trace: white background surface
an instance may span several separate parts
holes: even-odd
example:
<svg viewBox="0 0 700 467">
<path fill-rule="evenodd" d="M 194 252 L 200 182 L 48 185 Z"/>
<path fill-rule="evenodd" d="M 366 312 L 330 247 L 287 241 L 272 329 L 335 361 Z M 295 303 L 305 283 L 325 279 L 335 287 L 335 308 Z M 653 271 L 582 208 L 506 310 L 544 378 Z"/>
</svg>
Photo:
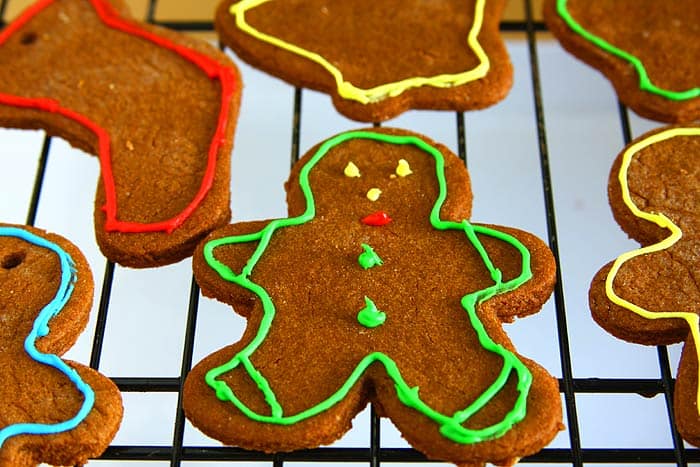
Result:
<svg viewBox="0 0 700 467">
<path fill-rule="evenodd" d="M 611 162 L 624 145 L 616 99 L 610 86 L 598 73 L 568 56 L 554 41 L 538 41 L 547 137 L 552 175 L 567 320 L 574 377 L 659 378 L 657 349 L 624 343 L 610 336 L 593 322 L 588 311 L 587 292 L 590 279 L 599 268 L 619 254 L 636 246 L 619 230 L 608 208 L 606 189 Z M 473 221 L 515 226 L 547 238 L 529 57 L 523 34 L 511 34 L 508 45 L 515 68 L 515 86 L 507 99 L 489 110 L 465 114 L 468 161 L 474 192 Z M 116 266 L 100 371 L 109 376 L 179 376 L 191 279 L 190 260 L 155 270 L 130 270 Z M 231 185 L 234 221 L 280 217 L 286 214 L 283 186 L 289 169 L 294 88 L 241 64 L 245 88 L 234 151 Z M 97 294 L 91 324 L 66 357 L 88 363 L 105 260 L 95 245 L 92 221 L 93 199 L 98 173 L 97 159 L 69 147 L 64 141 L 53 139 L 35 225 L 64 235 L 82 248 L 93 268 Z M 582 448 L 672 448 L 663 394 L 649 399 L 634 395 L 579 394 L 576 398 Z M 0 129 L 0 221 L 25 223 L 43 137 L 42 133 Z M 124 393 L 125 416 L 114 445 L 171 445 L 178 395 Z M 544 365 L 554 376 L 562 377 L 554 307 L 551 300 L 539 314 L 505 326 L 520 352 Z M 245 323 L 226 306 L 201 297 L 197 323 L 193 362 L 239 338 Z M 326 95 L 304 91 L 301 124 L 301 153 L 323 139 L 344 130 L 364 126 L 338 116 Z M 384 124 L 423 133 L 458 152 L 455 113 L 410 112 Z M 369 414 L 366 410 L 355 420 L 355 427 L 336 446 L 367 446 L 369 442 Z M 382 447 L 407 446 L 390 423 L 382 422 Z M 188 425 L 185 434 L 185 446 L 219 445 Z M 632 116 L 633 136 L 660 125 Z M 562 432 L 550 447 L 569 448 L 568 432 Z M 670 347 L 674 374 L 680 348 Z M 95 466 L 122 464 L 94 461 Z M 183 462 L 189 466 L 214 464 Z M 142 463 L 150 466 L 168 463 Z"/>
</svg>

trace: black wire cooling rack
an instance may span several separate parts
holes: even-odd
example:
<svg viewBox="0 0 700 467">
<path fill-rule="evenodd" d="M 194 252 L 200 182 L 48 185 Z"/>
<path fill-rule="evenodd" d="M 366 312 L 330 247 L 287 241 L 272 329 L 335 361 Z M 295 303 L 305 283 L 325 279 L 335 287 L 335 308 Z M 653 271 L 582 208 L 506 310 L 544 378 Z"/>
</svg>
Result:
<svg viewBox="0 0 700 467">
<path fill-rule="evenodd" d="M 589 463 L 604 464 L 659 464 L 684 466 L 700 460 L 700 451 L 684 444 L 674 427 L 672 407 L 674 380 L 667 347 L 657 347 L 659 378 L 590 377 L 574 378 L 572 367 L 572 356 L 562 273 L 559 268 L 553 300 L 559 356 L 561 368 L 560 388 L 564 404 L 564 421 L 567 427 L 565 448 L 546 448 L 536 455 L 522 459 L 523 463 L 556 464 L 577 466 Z M 113 377 L 115 382 L 123 393 L 157 394 L 166 393 L 178 397 L 171 445 L 111 445 L 100 460 L 115 461 L 169 462 L 172 467 L 197 461 L 228 462 L 281 466 L 285 463 L 369 463 L 372 467 L 384 463 L 422 463 L 428 461 L 423 455 L 409 448 L 384 447 L 380 441 L 381 423 L 372 409 L 369 418 L 369 445 L 360 447 L 327 447 L 284 454 L 272 455 L 230 447 L 189 445 L 184 442 L 187 422 L 181 409 L 181 390 L 185 376 L 192 367 L 200 297 L 198 285 L 191 279 L 179 376 L 168 377 L 147 375 L 138 377 Z M 667 420 L 671 441 L 668 447 L 587 447 L 582 443 L 576 395 L 596 395 L 625 394 L 663 397 Z M 546 28 L 542 22 L 534 20 L 533 6 L 530 0 L 523 0 L 524 18 L 502 22 L 501 31 L 514 33 L 525 44 L 530 73 L 533 127 L 536 133 L 542 194 L 546 219 L 547 240 L 558 262 L 560 258 L 560 231 L 557 226 L 545 114 L 543 106 L 543 90 L 537 44 L 546 34 Z M 90 365 L 96 369 L 100 367 L 115 277 L 115 264 L 106 261 L 100 289 L 98 277 L 97 315 L 89 360 Z M 41 146 L 33 189 L 27 208 L 26 224 L 34 225 L 42 192 L 52 140 L 46 136 Z M 186 32 L 213 32 L 213 23 L 205 21 L 157 21 L 158 0 L 150 0 L 145 18 L 148 22 Z M 292 94 L 291 163 L 299 159 L 303 99 L 306 92 L 296 88 Z M 464 114 L 456 113 L 454 127 L 458 154 L 467 163 L 467 134 Z M 617 104 L 620 130 L 625 143 L 632 139 L 630 116 L 624 106 Z M 0 0 L 0 28 L 5 26 L 7 6 L 13 0 Z"/>
</svg>

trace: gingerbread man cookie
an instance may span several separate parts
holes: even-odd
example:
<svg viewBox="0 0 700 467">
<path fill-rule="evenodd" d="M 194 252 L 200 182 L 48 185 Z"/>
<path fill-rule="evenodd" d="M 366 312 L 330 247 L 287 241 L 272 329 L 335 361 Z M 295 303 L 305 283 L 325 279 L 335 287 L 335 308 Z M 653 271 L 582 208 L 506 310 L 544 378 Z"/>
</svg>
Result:
<svg viewBox="0 0 700 467">
<path fill-rule="evenodd" d="M 654 0 L 544 0 L 544 16 L 548 27 L 566 49 L 580 59 L 599 70 L 611 81 L 621 101 L 643 117 L 667 122 L 691 122 L 700 118 L 700 66 L 697 59 L 700 55 L 700 3 L 695 0 L 658 1 Z"/>
<path fill-rule="evenodd" d="M 218 8 L 215 25 L 222 41 L 247 62 L 294 85 L 318 90 L 330 94 L 337 110 L 348 118 L 369 122 L 384 121 L 410 109 L 431 109 L 464 111 L 484 108 L 504 99 L 512 84 L 512 69 L 505 46 L 499 34 L 499 23 L 505 2 L 501 0 L 444 0 L 427 2 L 420 0 L 224 0 Z"/>
<path fill-rule="evenodd" d="M 0 372 L 3 383 L 0 387 L 0 466 L 32 466 L 41 463 L 56 465 L 78 465 L 104 451 L 116 433 L 122 417 L 121 393 L 108 378 L 86 366 L 59 358 L 74 344 L 87 322 L 92 303 L 93 283 L 88 263 L 78 249 L 62 237 L 33 228 L 0 224 L 0 308 L 2 315 L 0 358 Z"/>
<path fill-rule="evenodd" d="M 207 44 L 165 29 L 139 23 L 130 18 L 121 0 L 38 0 L 0 33 L 0 126 L 46 130 L 49 134 L 61 136 L 77 147 L 98 155 L 101 173 L 96 195 L 94 220 L 97 242 L 106 257 L 127 266 L 148 267 L 172 263 L 190 255 L 198 241 L 215 228 L 226 224 L 230 220 L 229 193 L 230 154 L 240 98 L 240 78 L 234 65 L 220 52 Z"/>
<path fill-rule="evenodd" d="M 685 342 L 673 398 L 676 424 L 683 438 L 696 445 L 700 445 L 700 401 L 698 364 L 700 337 L 698 326 L 700 311 L 700 266 L 698 252 L 700 248 L 700 125 L 681 127 L 670 127 L 648 133 L 633 141 L 616 159 L 610 175 L 609 196 L 615 218 L 625 232 L 641 243 L 642 248 L 625 253 L 599 271 L 593 280 L 590 290 L 590 305 L 594 319 L 610 333 L 627 341 L 650 345 L 658 345 Z"/>
<path fill-rule="evenodd" d="M 430 457 L 462 464 L 507 463 L 543 448 L 561 428 L 561 409 L 557 382 L 541 367 L 516 353 L 501 324 L 538 311 L 553 289 L 555 266 L 550 250 L 535 236 L 515 229 L 469 223 L 471 196 L 468 175 L 463 163 L 446 148 L 416 134 L 398 130 L 378 129 L 342 133 L 313 148 L 295 165 L 287 185 L 289 218 L 234 224 L 214 232 L 196 250 L 193 269 L 204 294 L 233 305 L 249 321 L 242 340 L 207 357 L 186 378 L 183 407 L 188 418 L 205 433 L 228 444 L 271 452 L 295 450 L 331 443 L 349 429 L 353 417 L 371 401 L 382 416 L 390 418 L 410 444 Z"/>
</svg>

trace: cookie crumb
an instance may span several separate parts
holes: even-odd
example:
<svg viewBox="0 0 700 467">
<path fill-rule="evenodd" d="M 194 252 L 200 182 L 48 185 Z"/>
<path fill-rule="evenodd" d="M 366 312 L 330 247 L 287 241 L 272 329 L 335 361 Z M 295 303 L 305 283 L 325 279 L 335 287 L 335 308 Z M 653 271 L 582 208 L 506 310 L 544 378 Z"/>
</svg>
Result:
<svg viewBox="0 0 700 467">
<path fill-rule="evenodd" d="M 134 146 L 132 142 L 129 140 L 126 141 L 126 146 L 128 150 L 132 151 L 134 150 Z"/>
</svg>

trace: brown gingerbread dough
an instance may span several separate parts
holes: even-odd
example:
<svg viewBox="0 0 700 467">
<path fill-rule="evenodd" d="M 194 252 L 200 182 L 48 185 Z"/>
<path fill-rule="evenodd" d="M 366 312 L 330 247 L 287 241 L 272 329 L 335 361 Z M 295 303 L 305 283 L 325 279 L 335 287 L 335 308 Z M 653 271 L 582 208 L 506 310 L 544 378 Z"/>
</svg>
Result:
<svg viewBox="0 0 700 467">
<path fill-rule="evenodd" d="M 99 456 L 107 447 L 117 431 L 123 412 L 120 393 L 116 386 L 106 377 L 86 366 L 70 361 L 65 361 L 94 391 L 95 401 L 86 418 L 75 428 L 55 434 L 22 434 L 6 437 L 8 427 L 19 423 L 55 424 L 64 422 L 76 416 L 85 399 L 65 374 L 52 367 L 33 360 L 25 349 L 25 340 L 35 325 L 41 312 L 58 294 L 63 269 L 58 254 L 51 250 L 22 238 L 8 234 L 8 230 L 28 232 L 59 247 L 71 257 L 76 274 L 71 295 L 58 314 L 48 322 L 49 334 L 36 340 L 36 349 L 45 354 L 62 355 L 73 345 L 87 323 L 93 297 L 93 280 L 88 263 L 78 249 L 64 238 L 35 228 L 0 224 L 0 307 L 3 324 L 0 328 L 0 371 L 2 382 L 0 386 L 0 438 L 5 440 L 0 446 L 0 466 L 32 466 L 42 463 L 57 465 L 81 465 L 91 457 Z"/>
<path fill-rule="evenodd" d="M 695 135 L 677 135 L 649 145 L 634 154 L 630 162 L 626 177 L 632 201 L 642 212 L 665 216 L 681 229 L 682 237 L 670 247 L 636 256 L 622 263 L 618 273 L 611 277 L 614 292 L 623 299 L 650 312 L 682 312 L 690 315 L 700 313 L 700 270 L 698 262 L 700 247 L 700 127 L 695 125 L 683 127 L 668 127 L 650 132 L 636 139 L 618 156 L 611 170 L 609 185 L 609 196 L 613 214 L 623 230 L 644 247 L 657 245 L 671 235 L 670 230 L 634 214 L 623 200 L 623 188 L 618 179 L 625 153 L 631 145 L 646 141 L 657 135 L 670 135 L 669 131 L 679 128 L 693 130 Z M 700 417 L 696 403 L 698 374 L 695 347 L 687 320 L 678 317 L 647 319 L 627 307 L 614 303 L 606 292 L 605 283 L 610 274 L 612 262 L 598 272 L 592 282 L 589 295 L 592 314 L 595 321 L 612 334 L 627 341 L 650 345 L 658 345 L 685 342 L 675 389 L 674 410 L 677 427 L 685 440 L 700 446 Z"/>
<path fill-rule="evenodd" d="M 640 74 L 630 61 L 606 51 L 573 30 L 556 10 L 557 0 L 544 0 L 544 16 L 547 26 L 567 51 L 602 72 L 611 82 L 620 100 L 641 116 L 665 122 L 691 122 L 700 118 L 700 66 L 697 59 L 700 54 L 700 4 L 695 0 L 658 1 L 654 0 L 566 0 L 566 9 L 577 23 L 587 31 L 617 48 L 637 58 L 641 63 L 651 83 L 661 89 L 678 92 L 694 90 L 694 97 L 677 101 L 645 90 L 640 87 Z"/>
<path fill-rule="evenodd" d="M 73 145 L 96 155 L 100 149 L 95 130 L 61 113 L 7 104 L 9 98 L 51 99 L 55 105 L 88 119 L 108 133 L 111 162 L 102 161 L 102 175 L 97 188 L 94 219 L 97 242 L 107 258 L 127 266 L 150 267 L 176 262 L 191 254 L 198 241 L 215 228 L 226 224 L 230 218 L 230 155 L 240 99 L 241 82 L 236 68 L 225 55 L 206 43 L 165 29 L 137 22 L 131 18 L 121 0 L 56 0 L 36 11 L 18 30 L 12 22 L 5 31 L 13 30 L 0 44 L 0 126 L 30 129 L 44 128 L 48 134 L 63 137 Z M 166 230 L 130 233 L 106 226 L 106 214 L 102 209 L 107 200 L 105 166 L 113 171 L 118 221 L 150 224 L 166 221 L 182 214 L 197 196 L 205 178 L 210 146 L 215 139 L 219 145 L 215 160 L 211 187 L 189 217 L 170 233 Z M 229 109 L 223 113 L 222 81 L 176 53 L 140 36 L 141 32 L 150 33 L 196 55 L 200 61 L 216 64 L 232 77 L 233 88 L 230 97 L 223 99 Z M 128 33 L 109 26 L 97 12 L 104 10 L 107 18 L 125 23 L 136 32 Z M 214 138 L 218 124 L 221 128 L 221 140 Z M 220 121 L 220 112 L 227 116 Z"/>
<path fill-rule="evenodd" d="M 251 420 L 230 402 L 222 402 L 205 380 L 206 373 L 237 356 L 259 337 L 268 317 L 260 297 L 268 294 L 276 310 L 265 339 L 248 360 L 266 379 L 285 415 L 291 417 L 319 404 L 340 388 L 366 356 L 377 351 L 392 359 L 408 386 L 436 411 L 450 415 L 471 404 L 495 379 L 504 367 L 503 357 L 484 349 L 461 301 L 466 296 L 493 285 L 494 280 L 474 245 L 481 245 L 506 283 L 520 274 L 524 261 L 513 245 L 480 232 L 473 245 L 462 230 L 437 230 L 428 219 L 439 195 L 437 159 L 418 146 L 355 137 L 353 131 L 330 140 L 337 143 L 310 169 L 319 146 L 314 147 L 295 165 L 286 186 L 290 219 L 309 209 L 299 181 L 308 174 L 316 215 L 305 223 L 275 230 L 248 278 L 266 291 L 259 296 L 222 278 L 203 257 L 211 241 L 235 235 L 260 233 L 271 221 L 243 222 L 214 231 L 197 249 L 192 267 L 204 294 L 233 305 L 236 312 L 248 318 L 247 330 L 239 342 L 216 352 L 197 364 L 186 380 L 183 407 L 188 418 L 205 433 L 227 444 L 271 452 L 309 448 L 333 442 L 350 428 L 352 418 L 371 401 L 382 416 L 390 418 L 410 444 L 431 458 L 467 465 L 506 464 L 543 448 L 562 427 L 558 382 L 534 362 L 517 356 L 534 378 L 526 402 L 526 416 L 501 433 L 466 445 L 443 435 L 440 424 L 402 402 L 402 393 L 384 361 L 372 362 L 337 404 L 315 415 L 287 426 Z M 531 253 L 532 278 L 516 289 L 485 299 L 474 311 L 489 336 L 504 349 L 516 353 L 501 324 L 538 311 L 552 291 L 556 268 L 550 250 L 535 236 L 513 228 L 487 226 L 518 239 Z M 429 145 L 444 158 L 447 198 L 439 212 L 439 218 L 459 222 L 469 217 L 472 199 L 468 174 L 462 162 L 445 147 L 412 132 L 381 128 L 360 133 L 405 138 Z M 463 424 L 467 429 L 484 429 L 502 421 L 518 399 L 515 373 L 510 373 L 502 390 Z M 269 416 L 273 412 L 249 374 L 239 366 L 217 378 L 253 411 Z M 255 241 L 214 247 L 214 259 L 238 274 L 261 244 Z M 368 298 L 386 318 L 373 328 L 359 319 L 369 309 Z M 365 270 L 358 261 L 365 244 L 382 260 Z M 367 225 L 367 215 L 385 212 L 392 221 L 382 226 Z M 355 164 L 360 177 L 344 175 L 350 161 Z M 374 187 L 382 191 L 375 202 L 366 196 Z M 397 170 L 404 163 L 411 173 Z"/>
<path fill-rule="evenodd" d="M 366 89 L 415 77 L 427 78 L 447 74 L 459 74 L 479 66 L 480 58 L 467 42 L 474 23 L 478 1 L 444 0 L 428 2 L 417 0 L 285 0 L 263 3 L 245 12 L 245 20 L 259 31 L 316 54 L 340 71 L 344 80 L 359 88 Z M 364 103 L 341 96 L 334 78 L 328 70 L 316 62 L 255 38 L 239 28 L 230 10 L 236 0 L 223 0 L 217 11 L 215 25 L 222 42 L 233 49 L 241 59 L 256 67 L 297 86 L 318 90 L 330 95 L 337 110 L 346 117 L 363 122 L 379 122 L 392 118 L 409 109 L 428 109 L 464 111 L 479 109 L 492 105 L 504 98 L 512 86 L 512 67 L 498 29 L 505 1 L 485 1 L 482 24 L 477 39 L 487 57 L 489 68 L 485 75 L 462 84 L 446 88 L 424 85 L 408 89 L 396 96 L 387 96 L 371 103 Z"/>
</svg>

